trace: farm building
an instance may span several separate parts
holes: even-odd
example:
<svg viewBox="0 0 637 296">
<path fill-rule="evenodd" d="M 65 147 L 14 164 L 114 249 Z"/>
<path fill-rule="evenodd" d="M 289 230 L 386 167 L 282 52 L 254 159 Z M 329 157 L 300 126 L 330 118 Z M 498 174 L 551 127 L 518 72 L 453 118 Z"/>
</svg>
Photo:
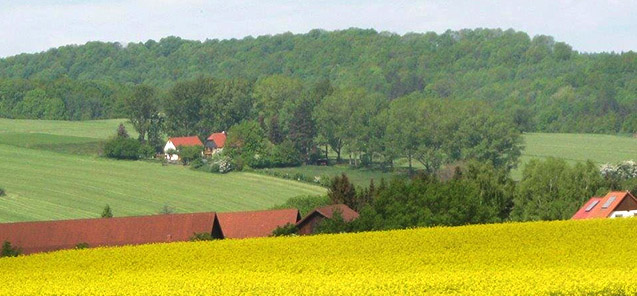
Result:
<svg viewBox="0 0 637 296">
<path fill-rule="evenodd" d="M 35 222 L 25 222 L 0 224 L 0 241 L 7 241 L 20 248 L 26 254 L 73 248 L 80 243 L 86 243 L 90 247 L 131 245 L 166 242 L 187 241 L 196 233 L 210 232 L 216 217 L 216 213 L 196 213 L 194 214 L 180 214 L 126 217 Z"/>
<path fill-rule="evenodd" d="M 320 222 L 326 219 L 332 219 L 335 213 L 339 213 L 343 219 L 343 220 L 348 222 L 358 218 L 359 214 L 350 208 L 346 205 L 342 204 L 337 204 L 335 205 L 331 205 L 318 208 L 314 210 L 310 213 L 307 216 L 297 223 L 298 233 L 302 235 L 310 234 L 314 233 L 315 229 Z"/>
<path fill-rule="evenodd" d="M 609 192 L 605 197 L 593 197 L 586 202 L 575 214 L 571 219 L 611 218 L 622 217 L 632 217 L 637 216 L 637 198 L 627 191 L 616 192 Z"/>
<path fill-rule="evenodd" d="M 215 154 L 222 151 L 226 141 L 227 135 L 225 131 L 224 131 L 220 133 L 214 133 L 209 136 L 206 141 L 205 146 L 204 154 L 208 156 Z"/>
<path fill-rule="evenodd" d="M 179 160 L 179 155 L 173 152 L 178 151 L 178 147 L 200 146 L 202 147 L 204 146 L 200 139 L 196 136 L 190 136 L 188 137 L 175 137 L 169 138 L 164 148 L 165 156 L 167 160 L 175 161 Z"/>
<path fill-rule="evenodd" d="M 218 213 L 217 217 L 219 222 L 218 226 L 212 228 L 213 237 L 218 238 L 237 238 L 260 237 L 265 237 L 270 236 L 277 227 L 296 223 L 301 219 L 300 212 L 296 209 L 284 209 L 280 210 L 274 210 L 254 211 L 240 212 Z"/>
<path fill-rule="evenodd" d="M 175 214 L 146 216 L 49 221 L 8 223 L 0 224 L 0 242 L 9 241 L 13 245 L 18 247 L 26 254 L 75 248 L 79 244 L 86 244 L 90 247 L 132 245 L 170 242 L 187 241 L 196 234 L 203 233 L 210 233 L 213 238 L 237 238 L 264 237 L 268 236 L 278 227 L 290 223 L 295 224 L 300 218 L 298 209 L 275 210 L 223 213 L 209 212 L 205 213 Z"/>
</svg>

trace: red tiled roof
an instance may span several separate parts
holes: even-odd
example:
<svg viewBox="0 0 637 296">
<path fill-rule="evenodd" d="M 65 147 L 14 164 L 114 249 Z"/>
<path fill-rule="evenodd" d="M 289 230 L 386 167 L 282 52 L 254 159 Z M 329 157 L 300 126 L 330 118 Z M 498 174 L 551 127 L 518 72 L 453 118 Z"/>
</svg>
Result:
<svg viewBox="0 0 637 296">
<path fill-rule="evenodd" d="M 612 212 L 627 198 L 631 198 L 634 200 L 636 199 L 627 191 L 619 191 L 614 192 L 610 192 L 604 197 L 600 200 L 599 204 L 594 207 L 591 211 L 589 218 L 605 218 L 609 217 Z M 605 208 L 603 206 L 607 203 L 609 203 L 609 206 Z"/>
<path fill-rule="evenodd" d="M 598 206 L 602 198 L 600 197 L 593 197 L 587 201 L 573 216 L 571 219 L 585 219 L 589 218 L 590 214 L 592 213 L 592 209 Z M 595 202 L 597 203 L 591 210 L 587 211 L 586 210 L 590 205 L 594 203 Z"/>
<path fill-rule="evenodd" d="M 348 222 L 353 220 L 359 217 L 359 214 L 344 204 L 336 204 L 317 208 L 315 209 L 307 215 L 302 220 L 297 223 L 298 226 L 302 224 L 313 215 L 318 214 L 326 218 L 331 219 L 336 211 L 340 212 L 341 216 L 342 216 L 343 220 Z"/>
<path fill-rule="evenodd" d="M 585 210 L 590 204 L 594 202 L 594 198 L 592 198 L 574 215 L 572 219 L 604 218 L 609 217 L 616 208 L 620 205 L 628 198 L 637 203 L 637 199 L 631 194 L 627 191 L 613 191 L 615 192 L 610 192 L 605 196 L 597 199 L 598 201 L 596 205 L 592 207 L 588 213 L 584 214 L 579 212 L 585 212 Z M 607 204 L 607 207 L 603 207 Z"/>
<path fill-rule="evenodd" d="M 210 135 L 207 139 L 209 141 L 210 141 L 214 142 L 217 148 L 222 148 L 224 147 L 227 136 L 225 132 L 221 132 L 223 133 L 214 133 Z"/>
<path fill-rule="evenodd" d="M 200 139 L 196 136 L 190 136 L 188 137 L 177 137 L 169 138 L 169 141 L 172 142 L 175 147 L 184 146 L 203 146 L 203 144 Z"/>
<path fill-rule="evenodd" d="M 287 223 L 294 224 L 301 218 L 298 209 L 283 209 L 281 210 L 275 210 L 255 211 L 241 212 L 219 213 L 217 215 L 223 238 L 237 238 L 260 237 L 265 237 L 270 236 L 277 227 L 286 225 Z M 213 228 L 213 233 L 216 231 Z"/>
<path fill-rule="evenodd" d="M 23 253 L 28 254 L 32 253 L 74 248 L 78 243 L 87 243 L 89 247 L 130 245 L 165 242 L 186 241 L 190 239 L 194 233 L 211 233 L 216 213 L 204 213 L 159 215 L 149 216 L 85 219 L 58 221 L 25 222 L 0 224 L 0 242 L 7 241 L 22 249 Z"/>
</svg>

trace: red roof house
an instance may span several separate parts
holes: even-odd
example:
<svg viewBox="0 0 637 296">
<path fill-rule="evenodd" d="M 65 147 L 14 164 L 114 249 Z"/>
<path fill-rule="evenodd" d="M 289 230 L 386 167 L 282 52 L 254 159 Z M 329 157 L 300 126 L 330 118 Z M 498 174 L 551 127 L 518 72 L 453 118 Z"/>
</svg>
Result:
<svg viewBox="0 0 637 296">
<path fill-rule="evenodd" d="M 359 214 L 344 204 L 336 204 L 317 208 L 307 215 L 307 216 L 297 223 L 298 233 L 302 235 L 305 234 L 312 234 L 317 226 L 320 222 L 326 219 L 332 219 L 335 213 L 339 213 L 344 221 L 348 222 L 358 218 Z"/>
<path fill-rule="evenodd" d="M 207 140 L 213 142 L 217 149 L 218 148 L 222 148 L 224 147 L 227 136 L 225 130 L 224 132 L 218 133 L 214 133 L 210 135 L 207 139 Z"/>
<path fill-rule="evenodd" d="M 205 153 L 206 155 L 210 155 L 220 151 L 224 148 L 227 136 L 226 131 L 219 133 L 214 133 L 209 136 L 206 141 L 205 148 Z"/>
<path fill-rule="evenodd" d="M 169 138 L 168 142 L 171 142 L 174 146 L 176 148 L 180 146 L 203 146 L 203 144 L 200 139 L 196 136 L 191 136 L 187 137 L 175 137 Z"/>
<path fill-rule="evenodd" d="M 191 136 L 187 137 L 175 137 L 169 138 L 164 148 L 164 152 L 166 156 L 166 159 L 171 160 L 179 160 L 178 154 L 173 153 L 169 153 L 169 152 L 178 150 L 178 147 L 204 146 L 200 139 L 196 136 Z"/>
<path fill-rule="evenodd" d="M 300 220 L 300 212 L 296 209 L 283 209 L 281 210 L 272 210 L 256 211 L 240 212 L 218 213 L 217 216 L 219 224 L 214 226 L 212 233 L 214 238 L 234 238 L 263 237 L 270 236 L 276 228 L 288 224 L 294 224 Z"/>
<path fill-rule="evenodd" d="M 571 219 L 609 218 L 622 217 L 630 217 L 637 216 L 637 199 L 629 191 L 614 191 L 609 193 L 603 197 L 594 197 L 588 200 L 575 214 Z"/>
<path fill-rule="evenodd" d="M 196 233 L 211 233 L 216 216 L 213 212 L 203 213 L 179 214 L 127 217 L 69 220 L 57 221 L 24 222 L 0 224 L 0 242 L 7 241 L 20 248 L 24 254 L 43 252 L 65 249 L 71 249 L 81 243 L 86 243 L 90 247 L 131 245 L 166 242 L 187 241 Z"/>
</svg>

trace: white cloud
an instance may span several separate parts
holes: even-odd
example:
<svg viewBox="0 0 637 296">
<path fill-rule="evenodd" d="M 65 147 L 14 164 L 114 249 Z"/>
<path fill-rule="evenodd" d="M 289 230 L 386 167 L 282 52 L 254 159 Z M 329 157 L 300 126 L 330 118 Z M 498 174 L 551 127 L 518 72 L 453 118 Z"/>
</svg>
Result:
<svg viewBox="0 0 637 296">
<path fill-rule="evenodd" d="M 174 35 L 189 39 L 226 38 L 241 38 L 248 35 L 274 34 L 288 31 L 299 33 L 315 28 L 332 30 L 359 27 L 400 33 L 433 31 L 440 32 L 451 29 L 484 27 L 523 30 L 531 35 L 540 34 L 553 35 L 557 40 L 567 42 L 582 51 L 620 51 L 637 50 L 637 40 L 633 31 L 637 26 L 637 2 L 629 1 L 556 0 L 520 1 L 491 0 L 423 1 L 391 1 L 369 0 L 346 1 L 332 0 L 298 1 L 284 0 L 275 1 L 257 0 L 222 1 L 186 0 L 81 1 L 73 0 L 60 1 L 44 0 L 25 2 L 0 1 L 0 51 L 0 57 L 26 52 L 35 52 L 67 44 L 82 44 L 90 40 L 134 42 Z"/>
</svg>

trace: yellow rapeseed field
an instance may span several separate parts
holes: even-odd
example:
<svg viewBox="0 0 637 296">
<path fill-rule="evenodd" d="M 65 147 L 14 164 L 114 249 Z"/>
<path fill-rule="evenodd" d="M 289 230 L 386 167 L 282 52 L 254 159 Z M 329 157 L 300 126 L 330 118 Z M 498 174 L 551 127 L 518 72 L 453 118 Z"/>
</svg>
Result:
<svg viewBox="0 0 637 296">
<path fill-rule="evenodd" d="M 637 295 L 637 219 L 615 219 L 608 220 L 519 223 L 333 235 L 161 244 L 127 247 L 61 251 L 14 258 L 0 258 L 0 295 L 307 295 Z"/>
</svg>

